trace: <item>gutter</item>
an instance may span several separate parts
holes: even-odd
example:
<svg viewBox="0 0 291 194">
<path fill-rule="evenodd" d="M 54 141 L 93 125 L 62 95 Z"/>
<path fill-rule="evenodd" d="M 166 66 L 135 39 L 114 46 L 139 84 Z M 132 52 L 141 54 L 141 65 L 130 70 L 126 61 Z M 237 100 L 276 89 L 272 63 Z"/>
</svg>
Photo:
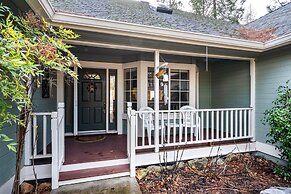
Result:
<svg viewBox="0 0 291 194">
<path fill-rule="evenodd" d="M 51 21 L 52 25 L 57 25 L 62 24 L 64 27 L 74 29 L 102 33 L 140 38 L 187 44 L 213 47 L 246 51 L 255 52 L 262 52 L 283 46 L 287 44 L 291 43 L 291 34 L 269 41 L 265 43 L 260 42 L 234 38 L 191 32 L 187 32 L 179 30 L 169 29 L 129 23 L 95 18 L 91 17 L 60 12 L 55 12 L 49 0 L 26 0 L 29 5 L 32 9 L 43 17 Z"/>
</svg>

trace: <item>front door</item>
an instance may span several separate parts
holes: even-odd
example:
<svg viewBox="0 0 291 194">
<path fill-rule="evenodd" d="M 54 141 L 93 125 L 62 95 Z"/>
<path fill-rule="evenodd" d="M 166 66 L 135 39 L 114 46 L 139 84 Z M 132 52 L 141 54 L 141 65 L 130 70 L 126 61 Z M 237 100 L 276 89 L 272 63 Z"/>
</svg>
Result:
<svg viewBox="0 0 291 194">
<path fill-rule="evenodd" d="M 78 131 L 88 131 L 92 132 L 96 131 L 106 131 L 106 69 L 80 69 L 79 74 L 79 86 L 78 84 L 79 92 L 79 98 L 78 106 L 79 104 L 78 113 L 79 122 Z"/>
</svg>

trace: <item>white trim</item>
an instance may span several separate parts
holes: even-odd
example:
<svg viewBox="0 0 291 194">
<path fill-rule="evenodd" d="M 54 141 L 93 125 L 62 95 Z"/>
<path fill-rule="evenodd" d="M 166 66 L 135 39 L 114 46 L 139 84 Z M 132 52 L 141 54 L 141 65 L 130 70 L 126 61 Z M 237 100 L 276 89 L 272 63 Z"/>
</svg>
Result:
<svg viewBox="0 0 291 194">
<path fill-rule="evenodd" d="M 256 151 L 258 151 L 269 155 L 277 158 L 280 158 L 280 151 L 275 148 L 275 146 L 268 144 L 260 142 L 256 142 Z"/>
<path fill-rule="evenodd" d="M 65 133 L 65 137 L 68 136 L 69 137 L 74 136 L 74 133 Z"/>
<path fill-rule="evenodd" d="M 61 172 L 65 172 L 79 170 L 90 169 L 94 168 L 107 167 L 120 165 L 129 164 L 129 162 L 128 158 L 124 159 L 120 159 L 112 160 L 100 161 L 94 162 L 82 163 L 66 165 L 63 165 L 61 169 Z"/>
<path fill-rule="evenodd" d="M 122 172 L 124 173 L 120 173 L 105 175 L 93 177 L 84 178 L 80 179 L 76 179 L 64 181 L 60 181 L 59 184 L 61 186 L 67 185 L 80 183 L 87 182 L 95 181 L 100 180 L 115 178 L 120 177 L 129 176 L 129 172 Z"/>
<path fill-rule="evenodd" d="M 255 59 L 251 59 L 253 60 L 250 60 L 250 107 L 252 108 L 251 117 L 251 134 L 250 134 L 253 138 L 252 137 L 252 141 L 256 141 L 256 114 L 255 116 L 256 110 L 256 71 L 255 64 L 256 66 Z"/>
<path fill-rule="evenodd" d="M 51 178 L 52 176 L 51 168 L 51 164 L 48 164 L 44 165 L 36 165 L 35 168 L 36 174 L 38 179 L 42 179 Z M 35 178 L 33 170 L 33 166 L 26 166 L 22 168 L 21 172 L 21 176 L 22 178 L 21 182 L 25 180 L 34 180 Z"/>
<path fill-rule="evenodd" d="M 219 146 L 208 147 L 194 148 L 185 149 L 182 153 L 180 148 L 179 153 L 177 151 L 167 151 L 167 157 L 168 161 L 166 162 L 174 162 L 177 157 L 177 154 L 183 154 L 182 157 L 179 155 L 178 159 L 187 160 L 205 157 L 211 157 L 219 155 L 225 155 L 230 153 L 249 152 L 256 151 L 256 147 L 255 149 L 256 144 L 254 143 L 245 143 L 241 144 L 238 144 Z M 152 164 L 156 164 L 160 163 L 160 155 L 162 158 L 164 152 L 160 152 L 158 153 L 137 154 L 136 157 L 136 166 L 143 166 Z"/>
<path fill-rule="evenodd" d="M 74 135 L 75 137 L 78 133 L 78 80 L 76 79 L 74 79 L 74 92 L 73 90 L 74 96 L 74 122 L 73 120 L 74 124 Z M 76 65 L 74 68 L 74 72 L 78 75 L 78 68 Z"/>
<path fill-rule="evenodd" d="M 106 87 L 105 85 L 106 89 L 105 88 L 106 92 L 106 96 L 105 113 L 106 115 L 105 116 L 106 120 L 105 118 L 106 122 L 105 120 L 106 124 L 106 133 L 108 133 L 109 129 L 109 105 L 108 107 L 109 103 L 109 84 L 110 80 L 109 75 L 109 70 L 110 69 L 106 68 L 106 78 L 105 83 Z"/>
<path fill-rule="evenodd" d="M 101 69 L 107 70 L 106 71 L 106 101 L 108 105 L 109 94 L 108 96 L 109 86 L 109 69 L 116 69 L 117 71 L 117 90 L 118 88 L 117 95 L 117 108 L 118 106 L 117 113 L 117 131 L 115 132 L 111 130 L 109 130 L 109 120 L 108 116 L 109 108 L 106 104 L 106 129 L 101 131 L 78 131 L 78 86 L 76 83 L 74 86 L 74 98 L 75 105 L 76 103 L 75 110 L 76 114 L 74 118 L 75 119 L 74 123 L 75 123 L 74 129 L 76 126 L 76 133 L 74 130 L 74 135 L 83 134 L 90 134 L 111 133 L 115 133 L 122 134 L 122 127 L 123 95 L 123 65 L 120 63 L 95 62 L 90 61 L 80 61 L 82 68 Z"/>
<path fill-rule="evenodd" d="M 26 0 L 27 2 L 33 10 L 45 18 L 49 18 L 54 25 L 62 24 L 66 27 L 76 29 L 81 29 L 88 31 L 113 34 L 134 37 L 165 41 L 188 44 L 217 47 L 222 48 L 250 51 L 258 52 L 262 52 L 283 46 L 289 44 L 291 41 L 291 33 L 264 43 L 260 42 L 221 36 L 211 35 L 201 33 L 184 31 L 136 24 L 116 21 L 96 18 L 67 13 L 55 12 L 49 0 Z"/>
<path fill-rule="evenodd" d="M 108 48 L 117 49 L 134 51 L 147 52 L 153 52 L 157 49 L 149 48 L 144 48 L 135 46 L 123 45 L 112 44 L 102 43 L 93 42 L 89 41 L 69 40 L 65 40 L 66 43 L 71 44 L 85 46 L 90 46 L 97 47 Z M 207 55 L 204 53 L 187 52 L 181 51 L 169 50 L 159 49 L 160 52 L 165 54 L 169 54 L 185 56 L 200 57 L 204 57 Z M 208 54 L 208 57 L 211 58 L 223 59 L 242 60 L 248 61 L 253 58 L 248 57 L 244 57 L 230 56 L 224 55 Z"/>
</svg>

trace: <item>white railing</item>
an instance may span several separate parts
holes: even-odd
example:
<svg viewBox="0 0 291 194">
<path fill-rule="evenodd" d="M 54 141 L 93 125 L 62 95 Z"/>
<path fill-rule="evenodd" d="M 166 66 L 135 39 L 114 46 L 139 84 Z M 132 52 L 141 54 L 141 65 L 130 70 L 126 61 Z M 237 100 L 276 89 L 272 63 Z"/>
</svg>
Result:
<svg viewBox="0 0 291 194">
<path fill-rule="evenodd" d="M 50 121 L 51 119 L 52 113 L 46 112 L 42 112 L 44 113 L 32 113 L 31 118 L 32 116 L 32 121 L 30 125 L 31 129 L 27 133 L 31 133 L 32 145 L 32 147 L 30 151 L 31 153 L 30 159 L 34 159 L 47 158 L 51 157 L 51 153 L 48 153 L 47 149 L 47 145 L 51 142 L 51 125 Z"/>
<path fill-rule="evenodd" d="M 59 187 L 59 173 L 61 168 L 64 161 L 64 157 L 65 151 L 64 153 L 65 148 L 64 141 L 65 136 L 64 135 L 65 124 L 64 103 L 59 103 L 58 106 L 58 112 L 53 112 L 52 115 L 52 189 L 55 189 Z"/>
<path fill-rule="evenodd" d="M 54 189 L 58 188 L 59 172 L 64 161 L 65 149 L 64 135 L 65 131 L 65 118 L 64 103 L 58 103 L 58 107 L 57 112 L 32 113 L 32 119 L 29 123 L 25 139 L 25 165 L 31 165 L 31 160 L 36 159 L 48 158 L 51 157 L 52 159 L 52 188 Z M 50 144 L 51 152 L 48 151 L 48 145 Z"/>
<path fill-rule="evenodd" d="M 136 151 L 135 149 L 136 145 L 135 140 L 136 134 L 136 130 L 132 130 L 130 129 L 132 128 L 128 128 L 127 135 L 127 149 L 130 166 L 130 177 L 135 177 L 135 165 Z M 131 126 L 133 128 L 131 129 L 135 129 L 136 121 L 137 116 L 136 115 L 134 110 L 132 110 L 132 104 L 131 102 L 127 102 L 127 126 Z"/>
<path fill-rule="evenodd" d="M 160 110 L 158 114 L 159 122 L 159 133 L 154 133 L 155 128 L 154 125 L 155 111 L 136 111 L 132 110 L 129 114 L 131 117 L 131 121 L 128 126 L 130 133 L 135 130 L 135 136 L 134 141 L 136 149 L 140 149 L 157 148 L 154 150 L 159 150 L 160 147 L 187 145 L 203 143 L 208 143 L 222 141 L 246 139 L 252 138 L 251 118 L 252 108 L 230 108 L 228 109 L 207 109 L 185 110 Z M 154 140 L 158 138 L 158 142 Z"/>
</svg>

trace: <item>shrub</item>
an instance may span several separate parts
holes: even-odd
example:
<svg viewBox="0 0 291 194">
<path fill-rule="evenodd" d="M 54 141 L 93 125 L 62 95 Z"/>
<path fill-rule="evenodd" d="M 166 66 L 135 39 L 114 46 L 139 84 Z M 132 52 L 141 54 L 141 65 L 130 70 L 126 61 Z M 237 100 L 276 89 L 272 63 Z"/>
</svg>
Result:
<svg viewBox="0 0 291 194">
<path fill-rule="evenodd" d="M 289 81 L 288 80 L 284 86 L 279 86 L 277 91 L 278 95 L 277 99 L 272 102 L 273 106 L 271 109 L 265 111 L 263 120 L 264 124 L 268 124 L 270 127 L 269 131 L 267 135 L 270 139 L 266 141 L 276 146 L 275 147 L 282 153 L 280 155 L 282 159 L 287 160 L 287 167 L 280 167 L 276 168 L 274 172 L 277 174 L 289 179 L 291 178 L 291 90 Z"/>
</svg>

